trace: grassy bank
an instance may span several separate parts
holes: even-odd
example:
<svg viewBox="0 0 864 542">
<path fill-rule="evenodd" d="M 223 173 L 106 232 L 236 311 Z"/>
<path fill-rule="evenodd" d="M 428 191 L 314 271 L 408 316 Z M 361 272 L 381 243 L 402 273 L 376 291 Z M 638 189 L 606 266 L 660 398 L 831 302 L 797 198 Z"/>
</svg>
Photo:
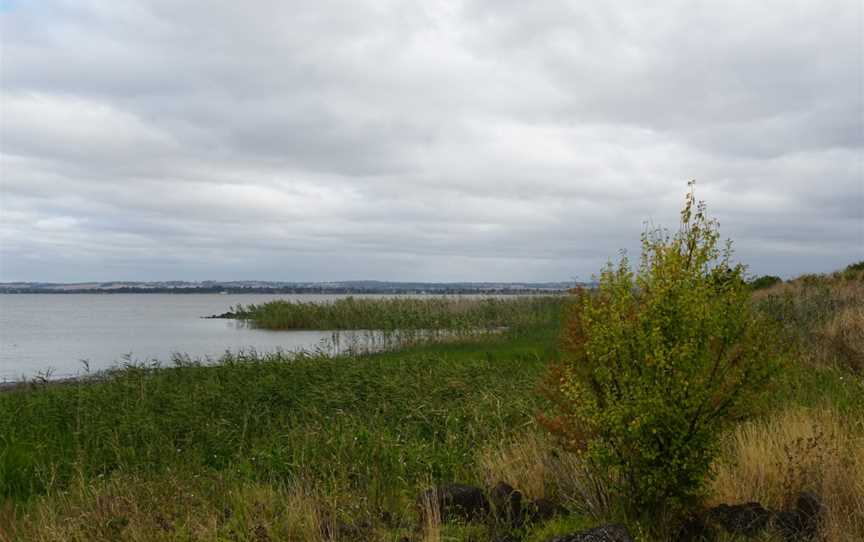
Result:
<svg viewBox="0 0 864 542">
<path fill-rule="evenodd" d="M 338 358 L 263 356 L 228 357 L 211 367 L 187 363 L 164 369 L 129 368 L 109 373 L 102 382 L 36 386 L 0 394 L 0 540 L 137 540 L 400 540 L 489 540 L 507 530 L 500 525 L 429 525 L 419 532 L 415 496 L 432 483 L 460 481 L 485 487 L 505 479 L 531 499 L 551 498 L 568 509 L 568 515 L 509 533 L 527 542 L 608 521 L 625 521 L 643 541 L 650 527 L 624 517 L 578 458 L 561 450 L 535 421 L 544 406 L 537 389 L 558 353 L 558 328 L 553 318 L 540 326 L 518 326 L 519 331 L 443 344 L 425 344 L 396 352 Z M 859 320 L 844 315 L 864 305 L 857 279 L 828 276 L 815 279 L 823 284 L 818 303 L 798 281 L 755 293 L 755 301 L 784 321 L 796 345 L 785 368 L 761 400 L 759 417 L 740 424 L 723 439 L 723 451 L 705 499 L 708 504 L 758 500 L 767 506 L 784 507 L 802 488 L 817 491 L 829 507 L 826 529 L 830 541 L 862 540 L 864 531 L 864 381 L 848 358 L 829 353 L 823 335 L 838 326 L 849 350 L 858 347 Z M 769 533 L 761 540 L 780 540 Z"/>
<path fill-rule="evenodd" d="M 0 494 L 5 503 L 0 512 L 0 539 L 98 540 L 115 536 L 138 540 L 222 537 L 255 540 L 264 528 L 274 539 L 307 540 L 298 518 L 260 512 L 260 507 L 315 506 L 316 524 L 325 522 L 389 533 L 410 532 L 415 522 L 413 498 L 431 480 L 476 480 L 475 457 L 478 448 L 491 446 L 532 425 L 539 400 L 532 390 L 548 359 L 554 358 L 554 328 L 483 340 L 422 346 L 401 352 L 343 358 L 262 356 L 226 357 L 216 367 L 187 364 L 155 370 L 133 367 L 111 372 L 100 382 L 37 386 L 0 394 Z"/>
<path fill-rule="evenodd" d="M 857 373 L 864 373 L 864 269 L 859 265 L 849 266 L 846 270 L 824 275 L 806 275 L 755 293 L 754 298 L 759 306 L 781 323 L 787 341 L 796 347 L 799 362 L 809 365 L 841 367 Z"/>
</svg>

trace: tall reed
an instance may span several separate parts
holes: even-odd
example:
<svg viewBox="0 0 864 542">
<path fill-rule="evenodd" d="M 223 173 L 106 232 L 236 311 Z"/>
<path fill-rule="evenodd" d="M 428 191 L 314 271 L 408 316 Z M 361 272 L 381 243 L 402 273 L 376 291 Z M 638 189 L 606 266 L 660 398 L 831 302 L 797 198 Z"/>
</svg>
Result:
<svg viewBox="0 0 864 542">
<path fill-rule="evenodd" d="M 256 327 L 275 330 L 302 329 L 338 330 L 353 329 L 396 330 L 443 330 L 467 332 L 500 328 L 521 329 L 549 326 L 557 321 L 563 305 L 567 300 L 566 296 L 472 297 L 459 296 L 436 297 L 346 298 L 324 303 L 279 300 L 257 305 L 235 306 L 231 312 L 238 318 L 248 320 Z"/>
</svg>

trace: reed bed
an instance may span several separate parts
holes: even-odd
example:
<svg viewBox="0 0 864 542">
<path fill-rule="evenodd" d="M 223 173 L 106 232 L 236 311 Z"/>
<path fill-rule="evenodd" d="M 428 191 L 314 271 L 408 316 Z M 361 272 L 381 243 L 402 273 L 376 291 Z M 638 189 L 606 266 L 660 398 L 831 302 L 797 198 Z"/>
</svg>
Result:
<svg viewBox="0 0 864 542">
<path fill-rule="evenodd" d="M 188 472 L 230 471 L 248 479 L 283 483 L 302 477 L 359 488 L 381 507 L 426 476 L 448 479 L 466 477 L 472 466 L 475 446 L 501 437 L 530 420 L 538 401 L 532 390 L 548 356 L 535 336 L 474 344 L 466 343 L 435 345 L 406 352 L 347 358 L 306 355 L 294 356 L 251 354 L 227 356 L 214 366 L 181 360 L 175 366 L 155 369 L 134 365 L 104 374 L 99 380 L 59 385 L 34 384 L 28 389 L 0 393 L 0 499 L 24 500 L 34 495 L 61 491 L 77 480 L 97 480 L 112 473 L 156 474 L 170 469 Z"/>
<path fill-rule="evenodd" d="M 247 320 L 256 327 L 275 330 L 357 330 L 447 330 L 453 332 L 473 333 L 479 330 L 509 329 L 516 330 L 551 326 L 557 321 L 568 298 L 562 295 L 537 296 L 483 297 L 449 296 L 434 297 L 346 298 L 324 303 L 278 300 L 258 305 L 239 305 L 230 311 L 238 318 Z"/>
</svg>

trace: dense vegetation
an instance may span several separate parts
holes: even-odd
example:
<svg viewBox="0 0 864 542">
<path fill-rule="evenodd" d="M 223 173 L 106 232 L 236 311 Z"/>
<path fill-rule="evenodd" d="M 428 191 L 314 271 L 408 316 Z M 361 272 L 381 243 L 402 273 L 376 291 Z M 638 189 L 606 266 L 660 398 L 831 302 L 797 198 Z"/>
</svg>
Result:
<svg viewBox="0 0 864 542">
<path fill-rule="evenodd" d="M 769 288 L 775 285 L 783 282 L 781 278 L 776 276 L 770 275 L 764 275 L 752 279 L 749 283 L 752 289 L 757 290 Z"/>
<path fill-rule="evenodd" d="M 555 374 L 555 389 L 561 412 L 550 425 L 574 448 L 611 477 L 609 486 L 619 488 L 618 496 L 632 514 L 686 515 L 706 484 L 721 432 L 748 411 L 754 395 L 762 391 L 778 366 L 779 350 L 772 320 L 753 307 L 741 264 L 733 264 L 731 247 L 720 250 L 718 224 L 708 217 L 704 204 L 697 203 L 690 192 L 682 212 L 681 228 L 673 234 L 656 229 L 643 234 L 641 263 L 634 272 L 625 257 L 616 267 L 610 264 L 602 271 L 597 291 L 581 292 L 566 331 L 568 357 Z"/>
<path fill-rule="evenodd" d="M 525 339 L 479 345 L 439 346 L 398 355 L 363 356 L 349 359 L 299 355 L 289 359 L 279 355 L 229 355 L 212 368 L 183 362 L 172 368 L 154 369 L 130 367 L 108 373 L 100 382 L 46 385 L 0 394 L 0 495 L 18 500 L 67 488 L 75 479 L 97 479 L 116 471 L 150 473 L 180 468 L 195 472 L 228 470 L 255 480 L 284 483 L 300 474 L 358 489 L 381 504 L 425 477 L 452 478 L 463 475 L 476 445 L 491 441 L 529 421 L 537 401 L 521 388 L 532 381 L 550 354 L 536 335 Z"/>
<path fill-rule="evenodd" d="M 784 341 L 794 346 L 799 357 L 808 363 L 826 366 L 840 366 L 859 374 L 864 374 L 864 307 L 861 302 L 864 297 L 864 270 L 851 265 L 846 270 L 825 275 L 806 275 L 764 291 L 757 292 L 754 297 L 761 310 L 778 322 Z"/>
<path fill-rule="evenodd" d="M 487 540 L 497 525 L 449 525 L 417 533 L 413 497 L 430 483 L 456 480 L 485 486 L 505 479 L 532 498 L 550 497 L 565 505 L 571 515 L 513 533 L 529 541 L 611 520 L 626 521 L 637 534 L 652 531 L 644 518 L 627 518 L 580 458 L 561 449 L 536 422 L 536 414 L 548 408 L 537 392 L 550 362 L 558 358 L 558 323 L 550 321 L 533 330 L 470 338 L 454 343 L 421 345 L 397 352 L 343 358 L 259 356 L 227 358 L 214 367 L 185 362 L 159 370 L 131 367 L 108 373 L 102 382 L 33 385 L 0 394 L 0 503 L 0 540 L 393 540 L 405 535 L 414 540 Z M 725 433 L 705 491 L 706 504 L 759 501 L 768 506 L 781 507 L 803 487 L 819 491 L 829 505 L 828 540 L 861 540 L 864 530 L 864 381 L 836 351 L 860 348 L 864 321 L 855 317 L 864 307 L 864 284 L 860 275 L 839 274 L 795 280 L 755 294 L 755 305 L 783 320 L 795 346 L 789 363 L 754 405 L 760 416 Z M 825 335 L 842 346 L 826 347 Z"/>
<path fill-rule="evenodd" d="M 412 501 L 417 490 L 432 480 L 477 480 L 475 465 L 478 450 L 494 446 L 531 426 L 540 400 L 531 390 L 549 359 L 554 358 L 554 322 L 547 322 L 547 328 L 492 339 L 418 347 L 402 352 L 343 358 L 307 356 L 229 356 L 213 367 L 180 361 L 174 368 L 127 367 L 107 373 L 99 382 L 35 385 L 0 394 L 0 495 L 10 504 L 0 515 L 0 541 L 5 525 L 54 540 L 110 538 L 119 532 L 138 532 L 139 539 L 182 537 L 185 528 L 204 538 L 206 530 L 187 524 L 190 493 L 200 514 L 222 514 L 228 508 L 232 517 L 219 519 L 213 529 L 223 536 L 252 539 L 259 520 L 276 539 L 305 539 L 300 526 L 273 518 L 257 520 L 244 516 L 253 502 L 231 502 L 238 492 L 262 492 L 274 499 L 315 499 L 316 514 L 335 514 L 331 520 L 392 532 L 410 532 L 414 522 Z M 76 528 L 90 534 L 69 534 L 61 524 L 52 536 L 39 525 L 40 503 L 52 502 L 75 508 L 118 491 L 123 495 L 103 498 L 125 500 L 154 499 L 152 492 L 170 492 L 170 502 L 139 511 L 89 509 Z M 164 533 L 158 524 L 162 521 L 182 526 Z"/>
<path fill-rule="evenodd" d="M 231 310 L 235 317 L 247 320 L 257 327 L 276 330 L 303 329 L 334 330 L 363 329 L 388 330 L 444 330 L 469 334 L 479 330 L 516 329 L 535 328 L 556 320 L 565 298 L 559 296 L 488 297 L 435 296 L 431 297 L 344 298 L 325 303 L 279 300 L 257 305 L 238 306 Z"/>
</svg>

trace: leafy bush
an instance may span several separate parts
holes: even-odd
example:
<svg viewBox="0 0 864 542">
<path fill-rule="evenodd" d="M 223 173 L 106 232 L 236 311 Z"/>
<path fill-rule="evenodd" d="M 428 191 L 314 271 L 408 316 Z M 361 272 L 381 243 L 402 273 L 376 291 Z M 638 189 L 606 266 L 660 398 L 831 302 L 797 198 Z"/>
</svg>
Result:
<svg viewBox="0 0 864 542">
<path fill-rule="evenodd" d="M 846 271 L 850 271 L 857 272 L 864 271 L 864 260 L 848 265 L 845 269 Z"/>
<path fill-rule="evenodd" d="M 782 283 L 782 279 L 780 277 L 769 275 L 765 275 L 752 279 L 749 283 L 752 289 L 756 290 L 765 289 L 780 283 Z"/>
<path fill-rule="evenodd" d="M 753 309 L 742 265 L 732 263 L 731 242 L 719 248 L 719 224 L 708 216 L 703 202 L 696 203 L 691 185 L 681 216 L 680 230 L 674 234 L 657 229 L 643 233 L 641 263 L 634 272 L 625 256 L 616 267 L 610 263 L 601 273 L 596 292 L 581 292 L 565 331 L 564 340 L 569 359 L 555 369 L 552 393 L 555 415 L 543 418 L 547 426 L 612 479 L 628 512 L 638 515 L 675 514 L 699 496 L 707 480 L 720 433 L 731 422 L 747 412 L 748 396 L 761 390 L 776 367 L 778 348 L 769 320 Z"/>
</svg>

